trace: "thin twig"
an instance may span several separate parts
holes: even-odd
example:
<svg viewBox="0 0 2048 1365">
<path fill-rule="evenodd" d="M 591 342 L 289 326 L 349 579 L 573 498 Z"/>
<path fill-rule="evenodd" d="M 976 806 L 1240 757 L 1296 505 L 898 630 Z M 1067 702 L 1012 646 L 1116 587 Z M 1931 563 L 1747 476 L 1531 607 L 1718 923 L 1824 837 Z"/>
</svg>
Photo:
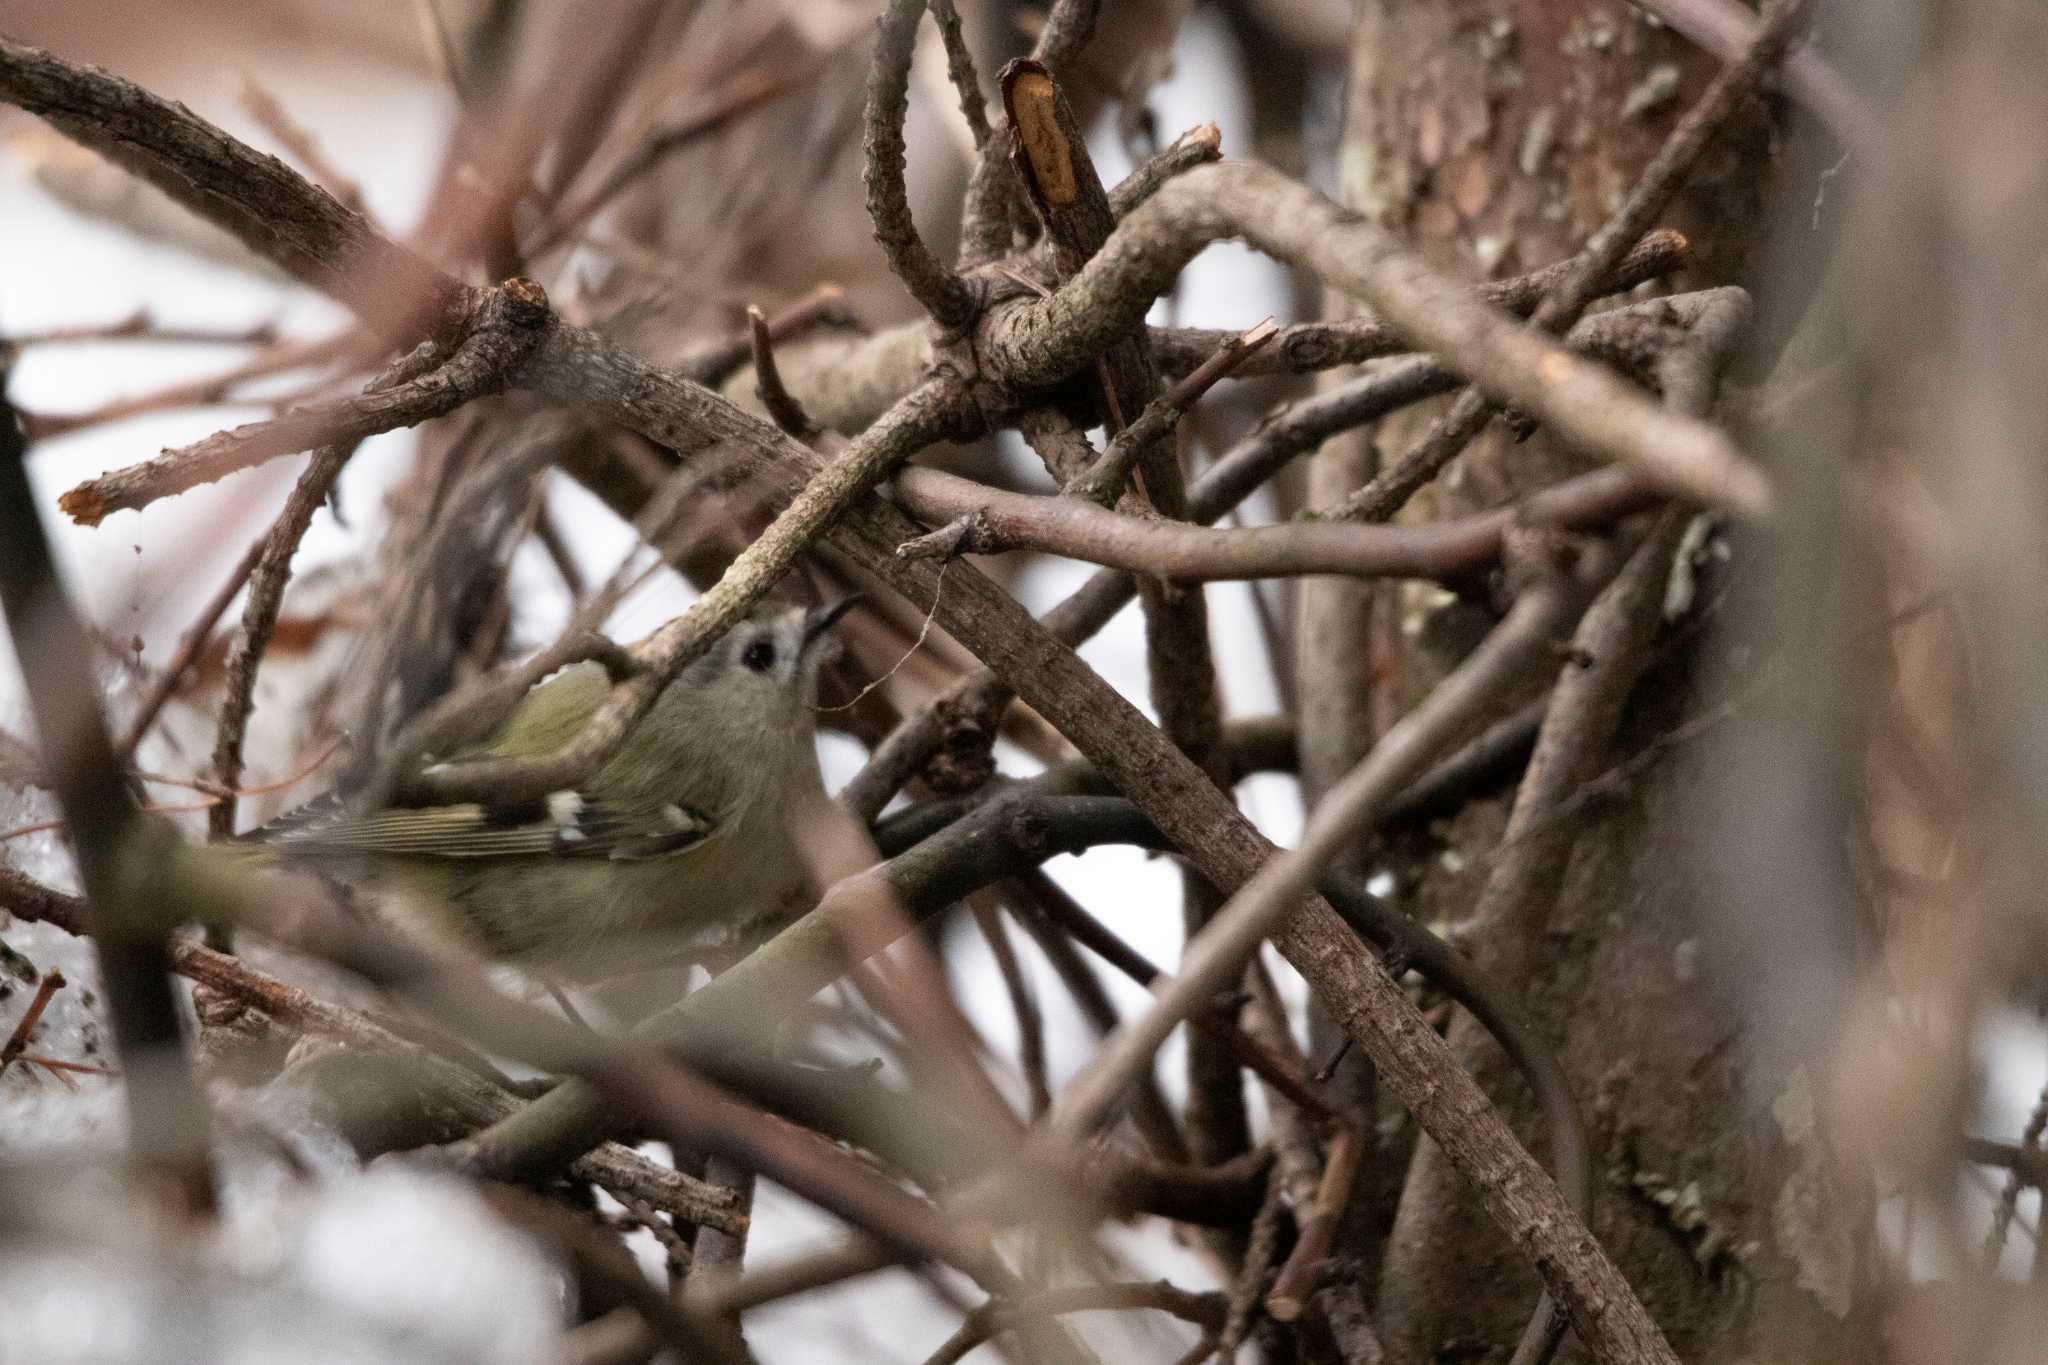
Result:
<svg viewBox="0 0 2048 1365">
<path fill-rule="evenodd" d="M 1215 384 L 1236 370 L 1273 339 L 1279 329 L 1270 317 L 1222 344 L 1210 358 L 1150 402 L 1138 419 L 1116 434 L 1099 458 L 1085 473 L 1062 490 L 1066 495 L 1083 497 L 1105 507 L 1113 507 L 1121 496 L 1130 472 L 1147 458 L 1152 445 L 1170 436 L 1180 421 Z"/>
<path fill-rule="evenodd" d="M 1218 160 L 1221 156 L 1220 131 L 1214 123 L 1202 123 L 1191 128 L 1135 168 L 1108 193 L 1112 215 L 1120 219 L 1148 199 L 1167 181 L 1193 167 Z"/>
<path fill-rule="evenodd" d="M 37 1024 L 55 992 L 68 983 L 60 970 L 52 968 L 43 974 L 35 993 L 4 1044 L 0 1046 L 0 1076 L 23 1053 Z"/>
<path fill-rule="evenodd" d="M 955 0 L 931 0 L 931 12 L 940 32 L 948 64 L 948 74 L 957 92 L 962 114 L 968 126 L 976 154 L 984 153 L 991 136 L 986 99 L 981 89 L 971 50 L 966 40 Z"/>
<path fill-rule="evenodd" d="M 899 502 L 921 520 L 942 526 L 940 543 L 914 538 L 897 552 L 906 558 L 925 558 L 943 547 L 956 554 L 1038 550 L 1177 582 L 1253 579 L 1308 574 L 1344 574 L 1457 582 L 1498 560 L 1504 538 L 1519 520 L 1577 530 L 1600 526 L 1659 501 L 1660 493 L 1618 469 L 1601 470 L 1536 493 L 1521 504 L 1423 525 L 1382 526 L 1318 520 L 1244 529 L 1214 529 L 1125 516 L 1079 499 L 1011 492 L 921 466 L 900 471 L 893 485 Z"/>
<path fill-rule="evenodd" d="M 114 749 L 124 762 L 131 760 L 139 743 L 171 697 L 175 695 L 229 604 L 244 586 L 260 560 L 269 539 L 268 533 L 254 540 L 241 559 L 180 638 L 156 682 L 117 741 Z"/>
<path fill-rule="evenodd" d="M 1434 351 L 1444 362 L 1588 452 L 1633 467 L 1664 488 L 1708 504 L 1756 514 L 1769 508 L 1769 483 L 1716 427 L 1660 411 L 1630 385 L 1475 303 L 1465 290 L 1438 275 L 1405 246 L 1365 220 L 1283 175 L 1253 163 L 1228 162 L 1190 169 L 1125 219 L 1099 254 L 1049 300 L 1013 299 L 991 308 L 980 329 L 981 358 L 1013 384 L 1047 384 L 1069 376 L 1133 326 L 1197 252 L 1214 240 L 1237 235 L 1264 252 L 1311 270 L 1328 285 L 1361 296 L 1417 347 Z"/>
<path fill-rule="evenodd" d="M 18 349 L 37 346 L 128 341 L 174 344 L 275 346 L 280 338 L 275 322 L 264 322 L 245 327 L 215 327 L 193 324 L 167 324 L 156 321 L 147 309 L 138 309 L 127 317 L 112 323 L 53 327 L 5 336 L 4 344 Z"/>
<path fill-rule="evenodd" d="M 798 439 L 807 440 L 816 436 L 819 430 L 784 386 L 775 364 L 772 339 L 765 314 L 757 306 L 748 305 L 747 313 L 752 349 L 752 358 L 757 377 L 757 393 L 772 420 L 782 429 Z"/>
<path fill-rule="evenodd" d="M 112 512 L 139 508 L 277 457 L 321 446 L 348 445 L 386 431 L 417 424 L 503 388 L 538 341 L 542 324 L 550 318 L 544 293 L 531 281 L 515 280 L 488 295 L 459 343 L 437 365 L 431 352 L 415 352 L 390 367 L 355 397 L 306 407 L 266 421 L 245 425 L 82 483 L 60 496 L 59 506 L 81 524 L 95 525 Z"/>
<path fill-rule="evenodd" d="M 781 72 L 756 66 L 738 73 L 716 90 L 710 103 L 655 130 L 607 172 L 603 180 L 574 202 L 558 208 L 529 244 L 529 253 L 536 257 L 570 237 L 614 199 L 665 160 L 702 139 L 725 130 L 740 117 L 793 91 L 810 75 L 802 69 Z"/>
<path fill-rule="evenodd" d="M 633 647 L 639 672 L 618 684 L 571 743 L 539 759 L 483 760 L 404 774 L 401 788 L 411 800 L 465 801 L 486 794 L 499 801 L 531 800 L 573 784 L 607 756 L 664 687 L 758 601 L 804 549 L 856 501 L 917 449 L 960 430 L 974 410 L 961 391 L 945 381 L 934 381 L 910 395 L 810 479 L 765 532 L 735 559 L 717 584 L 685 614 Z M 394 752 L 391 762 L 412 762 L 417 755 Z M 595 395 L 577 390 L 586 403 Z"/>
<path fill-rule="evenodd" d="M 1265 1299 L 1266 1311 L 1278 1321 L 1291 1322 L 1299 1318 L 1327 1270 L 1326 1259 L 1334 1243 L 1338 1224 L 1347 1209 L 1365 1151 L 1364 1134 L 1354 1126 L 1342 1125 L 1331 1135 L 1323 1175 L 1311 1207 L 1297 1209 L 1298 1239 Z"/>
<path fill-rule="evenodd" d="M 224 668 L 226 683 L 219 713 L 213 757 L 214 779 L 223 790 L 222 799 L 208 811 L 209 836 L 221 840 L 234 834 L 237 787 L 241 780 L 245 731 L 254 706 L 256 674 L 275 627 L 289 577 L 291 562 L 317 510 L 325 501 L 354 450 L 353 443 L 326 446 L 317 452 L 299 479 L 267 536 L 251 578 L 240 630 L 230 648 Z"/>
<path fill-rule="evenodd" d="M 1499 692 L 1539 661 L 1572 601 L 1560 583 L 1541 581 L 1523 593 L 1499 627 L 1423 703 L 1383 737 L 1363 763 L 1327 795 L 1295 850 L 1269 862 L 1185 951 L 1179 973 L 1155 991 L 1155 1004 L 1107 1044 L 1063 1093 L 1051 1129 L 1072 1139 L 1090 1132 L 1119 1100 L 1131 1068 L 1142 1063 L 1173 1028 L 1229 983 L 1275 922 L 1312 890 L 1318 868 L 1386 804 L 1395 792 L 1484 717 Z"/>
<path fill-rule="evenodd" d="M 864 335 L 866 328 L 848 307 L 844 290 L 834 284 L 824 284 L 769 317 L 767 324 L 770 341 L 780 343 L 819 328 L 832 327 Z M 736 369 L 750 360 L 753 344 L 751 324 L 728 337 L 684 358 L 679 368 L 695 381 L 712 386 L 721 383 Z"/>
</svg>

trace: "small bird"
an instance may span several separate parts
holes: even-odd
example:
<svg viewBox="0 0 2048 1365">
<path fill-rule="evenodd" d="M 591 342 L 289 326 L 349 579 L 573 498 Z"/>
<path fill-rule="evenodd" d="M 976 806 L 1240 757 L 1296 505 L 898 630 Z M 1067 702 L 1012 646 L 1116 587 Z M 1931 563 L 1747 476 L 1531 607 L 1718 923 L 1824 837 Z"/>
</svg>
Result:
<svg viewBox="0 0 2048 1365">
<path fill-rule="evenodd" d="M 657 942 L 728 920 L 737 910 L 797 881 L 797 825 L 825 808 L 810 704 L 829 629 L 858 599 L 850 598 L 824 608 L 758 611 L 735 626 L 670 684 L 602 766 L 580 785 L 517 806 L 470 803 L 391 808 L 357 816 L 332 796 L 305 805 L 247 836 L 277 854 L 331 864 L 369 859 L 406 904 L 399 918 L 418 921 L 414 905 L 458 910 L 457 936 L 494 956 L 584 976 L 640 964 Z M 531 690 L 495 735 L 445 760 L 542 756 L 570 741 L 609 693 L 603 668 L 581 663 Z"/>
</svg>

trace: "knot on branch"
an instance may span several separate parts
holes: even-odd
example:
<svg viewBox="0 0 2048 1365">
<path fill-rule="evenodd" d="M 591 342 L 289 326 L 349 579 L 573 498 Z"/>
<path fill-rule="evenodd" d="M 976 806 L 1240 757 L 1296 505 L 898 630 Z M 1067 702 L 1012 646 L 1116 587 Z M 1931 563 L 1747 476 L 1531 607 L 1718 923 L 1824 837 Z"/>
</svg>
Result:
<svg viewBox="0 0 2048 1365">
<path fill-rule="evenodd" d="M 1053 845 L 1053 827 L 1045 812 L 1028 800 L 1016 800 L 1002 817 L 1001 824 L 1005 837 L 1012 846 L 1027 856 L 1041 860 L 1051 852 Z"/>
<path fill-rule="evenodd" d="M 1288 368 L 1299 371 L 1319 370 L 1328 368 L 1337 362 L 1340 352 L 1337 338 L 1329 331 L 1316 328 L 1305 328 L 1294 331 L 1283 340 L 1281 347 Z"/>
<path fill-rule="evenodd" d="M 996 775 L 993 755 L 994 731 L 975 710 L 946 700 L 941 707 L 942 734 L 935 752 L 925 765 L 922 776 L 935 793 L 942 796 L 967 795 L 980 790 Z"/>
<path fill-rule="evenodd" d="M 993 531 L 985 510 L 977 508 L 926 534 L 906 541 L 897 546 L 895 553 L 901 558 L 950 560 L 963 554 L 982 552 L 995 547 Z"/>
<path fill-rule="evenodd" d="M 519 276 L 507 279 L 499 288 L 499 294 L 504 302 L 504 320 L 513 325 L 523 327 L 537 327 L 545 323 L 551 316 L 550 304 L 544 287 L 531 278 Z"/>
</svg>

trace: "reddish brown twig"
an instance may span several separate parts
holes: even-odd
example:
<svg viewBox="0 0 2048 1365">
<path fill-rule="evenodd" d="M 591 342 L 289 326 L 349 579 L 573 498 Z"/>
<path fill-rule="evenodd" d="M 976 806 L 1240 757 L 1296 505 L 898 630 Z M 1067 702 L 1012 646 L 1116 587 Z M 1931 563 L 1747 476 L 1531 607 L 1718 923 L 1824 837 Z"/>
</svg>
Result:
<svg viewBox="0 0 2048 1365">
<path fill-rule="evenodd" d="M 666 159 L 703 138 L 725 129 L 740 117 L 783 96 L 807 81 L 812 73 L 803 69 L 779 72 L 762 66 L 740 71 L 715 93 L 712 102 L 702 109 L 696 109 L 650 133 L 643 142 L 608 171 L 601 182 L 572 203 L 558 209 L 528 247 L 534 257 L 567 239 L 624 191 Z"/>
<path fill-rule="evenodd" d="M 338 364 L 347 367 L 369 359 L 370 341 L 362 331 L 351 328 L 333 336 L 311 341 L 284 341 L 225 372 L 196 380 L 181 381 L 150 392 L 110 400 L 84 412 L 69 414 L 23 414 L 24 428 L 32 441 L 38 442 L 137 416 L 185 407 L 210 405 L 231 401 L 243 384 L 287 372 Z"/>
<path fill-rule="evenodd" d="M 11 1063 L 23 1054 L 32 1033 L 54 993 L 68 983 L 60 970 L 53 968 L 46 972 L 38 983 L 36 991 L 4 1045 L 0 1045 L 0 1074 L 4 1074 Z"/>
<path fill-rule="evenodd" d="M 213 327 L 189 324 L 166 324 L 155 321 L 146 309 L 140 309 L 114 323 L 56 327 L 6 336 L 5 344 L 18 348 L 38 346 L 134 341 L 171 344 L 225 345 L 274 345 L 279 339 L 276 323 L 264 322 L 245 327 Z"/>
<path fill-rule="evenodd" d="M 1299 1238 L 1266 1297 L 1266 1312 L 1280 1322 L 1292 1322 L 1300 1317 L 1327 1269 L 1326 1263 L 1340 1221 L 1348 1205 L 1362 1161 L 1365 1146 L 1363 1134 L 1353 1124 L 1340 1125 L 1330 1138 L 1323 1175 L 1311 1207 L 1295 1210 Z"/>
<path fill-rule="evenodd" d="M 819 430 L 785 386 L 775 364 L 772 338 L 767 320 L 760 307 L 749 305 L 747 315 L 751 340 L 751 354 L 757 377 L 757 393 L 772 420 L 785 431 L 801 440 L 807 440 L 816 436 Z"/>
</svg>

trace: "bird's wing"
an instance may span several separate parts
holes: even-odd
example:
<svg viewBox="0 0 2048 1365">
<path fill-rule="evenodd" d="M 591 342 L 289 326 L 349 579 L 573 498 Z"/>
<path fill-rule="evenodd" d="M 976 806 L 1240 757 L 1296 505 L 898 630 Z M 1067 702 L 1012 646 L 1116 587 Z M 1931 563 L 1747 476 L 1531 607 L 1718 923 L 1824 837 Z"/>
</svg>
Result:
<svg viewBox="0 0 2048 1365">
<path fill-rule="evenodd" d="M 305 853 L 352 852 L 384 855 L 467 859 L 536 856 L 638 860 L 675 856 L 717 835 L 719 823 L 707 813 L 675 803 L 612 803 L 566 789 L 518 806 L 468 803 L 421 807 L 396 807 L 366 815 L 352 815 L 341 801 L 331 797 L 309 802 L 252 834 L 250 838 L 283 850 Z"/>
</svg>

